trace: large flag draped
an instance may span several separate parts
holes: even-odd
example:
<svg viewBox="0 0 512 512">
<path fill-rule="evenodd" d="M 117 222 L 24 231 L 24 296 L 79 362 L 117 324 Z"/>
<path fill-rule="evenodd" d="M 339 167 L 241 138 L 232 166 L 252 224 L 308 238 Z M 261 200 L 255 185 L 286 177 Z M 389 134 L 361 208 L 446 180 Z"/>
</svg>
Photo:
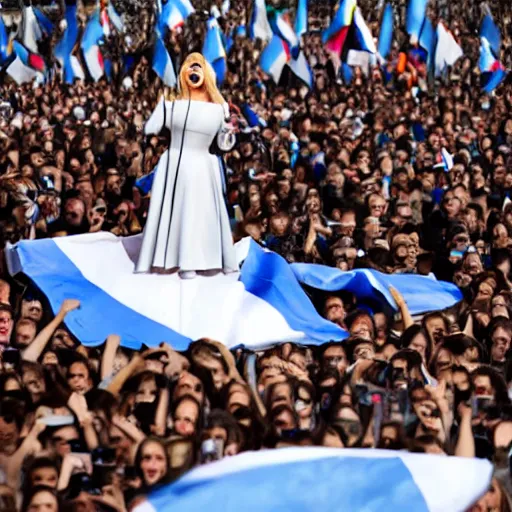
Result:
<svg viewBox="0 0 512 512">
<path fill-rule="evenodd" d="M 136 274 L 134 269 L 142 240 L 141 236 L 118 238 L 108 232 L 69 237 L 21 242 L 9 248 L 6 255 L 12 276 L 23 271 L 46 295 L 55 312 L 66 298 L 81 299 L 82 307 L 70 315 L 66 325 L 84 345 L 94 346 L 102 343 L 110 333 L 120 334 L 124 346 L 137 349 L 144 343 L 152 347 L 166 340 L 178 349 L 185 349 L 192 340 L 204 337 L 218 339 L 230 347 L 243 345 L 254 350 L 287 340 L 316 344 L 345 338 L 347 333 L 318 314 L 300 283 L 322 290 L 353 290 L 359 300 L 368 304 L 395 305 L 389 294 L 389 285 L 393 285 L 403 296 L 413 314 L 451 306 L 461 299 L 460 291 L 452 284 L 438 282 L 427 277 L 411 275 L 386 275 L 367 270 L 343 273 L 335 268 L 305 264 L 289 265 L 281 256 L 263 249 L 250 239 L 245 239 L 236 245 L 238 260 L 242 264 L 240 273 L 199 276 L 191 280 L 181 280 L 178 275 Z"/>
<path fill-rule="evenodd" d="M 371 269 L 359 269 L 348 272 L 343 272 L 335 268 L 321 265 L 296 263 L 292 265 L 293 271 L 299 282 L 312 288 L 331 292 L 344 290 L 354 294 L 358 302 L 373 308 L 390 308 L 396 310 L 396 305 L 389 290 L 390 285 L 400 291 L 412 315 L 425 313 L 434 309 L 438 310 L 450 307 L 463 299 L 462 294 L 457 286 L 451 283 L 439 281 L 429 277 L 411 274 L 385 274 Z"/>
<path fill-rule="evenodd" d="M 434 455 L 370 449 L 343 449 L 312 447 L 301 447 L 248 452 L 210 464 L 197 467 L 176 481 L 150 493 L 147 501 L 135 508 L 135 512 L 202 512 L 211 508 L 225 512 L 292 511 L 297 512 L 337 511 L 392 512 L 462 512 L 474 504 L 490 485 L 493 465 L 485 459 L 432 456 Z"/>
<path fill-rule="evenodd" d="M 213 16 L 207 21 L 207 31 L 202 52 L 205 58 L 212 66 L 216 74 L 216 78 L 219 85 L 223 83 L 227 69 L 226 56 L 226 52 L 223 44 L 221 31 L 217 21 Z"/>
<path fill-rule="evenodd" d="M 134 274 L 134 263 L 140 248 L 142 237 L 118 238 L 108 233 L 86 235 L 19 243 L 9 251 L 10 269 L 12 273 L 23 272 L 46 294 L 54 311 L 58 309 L 65 298 L 81 299 L 82 307 L 71 315 L 66 325 L 84 345 L 100 345 L 110 333 L 120 334 L 123 345 L 137 349 L 144 343 L 153 347 L 166 340 L 179 350 L 187 348 L 191 340 L 208 337 L 220 340 L 230 347 L 242 345 L 252 348 L 266 347 L 276 342 L 307 340 L 314 344 L 347 337 L 347 333 L 319 315 L 295 278 L 289 265 L 279 255 L 265 251 L 248 239 L 236 246 L 239 260 L 244 262 L 240 274 L 221 274 L 209 277 L 199 276 L 192 280 L 181 280 L 178 275 Z"/>
</svg>

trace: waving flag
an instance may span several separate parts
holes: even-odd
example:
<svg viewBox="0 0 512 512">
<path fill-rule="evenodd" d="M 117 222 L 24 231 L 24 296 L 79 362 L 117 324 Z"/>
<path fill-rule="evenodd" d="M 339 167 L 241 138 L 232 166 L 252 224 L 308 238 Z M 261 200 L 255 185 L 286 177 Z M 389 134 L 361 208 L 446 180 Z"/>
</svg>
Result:
<svg viewBox="0 0 512 512">
<path fill-rule="evenodd" d="M 23 25 L 23 39 L 22 37 L 23 44 L 27 49 L 34 53 L 39 53 L 37 42 L 42 38 L 42 31 L 35 14 L 33 8 L 30 6 L 24 8 L 23 13 L 24 20 Z"/>
<path fill-rule="evenodd" d="M 284 66 L 289 62 L 291 58 L 288 46 L 281 38 L 276 35 L 274 35 L 269 43 L 263 51 L 260 57 L 260 66 L 263 71 L 272 77 L 275 83 L 279 83 Z"/>
<path fill-rule="evenodd" d="M 355 35 L 357 43 L 357 47 L 356 49 L 374 54 L 377 52 L 377 49 L 374 42 L 373 37 L 370 30 L 365 21 L 359 7 L 356 7 L 353 18 L 353 22 L 355 30 Z"/>
<path fill-rule="evenodd" d="M 289 47 L 292 58 L 296 59 L 300 52 L 300 42 L 291 24 L 289 10 L 278 10 L 273 8 L 268 10 L 268 17 L 270 25 L 274 34 L 280 37 Z"/>
<path fill-rule="evenodd" d="M 299 38 L 307 32 L 308 8 L 308 0 L 298 0 L 297 10 L 296 14 L 295 25 L 295 29 L 296 33 Z"/>
<path fill-rule="evenodd" d="M 501 37 L 499 30 L 489 13 L 483 19 L 480 32 L 480 49 L 479 68 L 482 74 L 482 87 L 485 92 L 490 93 L 502 82 L 506 75 L 506 71 L 498 58 L 500 53 Z"/>
<path fill-rule="evenodd" d="M 325 291 L 338 291 L 343 290 L 353 293 L 356 297 L 358 302 L 365 304 L 372 308 L 383 309 L 397 309 L 394 301 L 389 291 L 391 285 L 402 294 L 412 315 L 425 313 L 434 309 L 443 309 L 451 307 L 463 298 L 459 288 L 454 284 L 436 280 L 425 276 L 409 274 L 384 274 L 374 270 L 364 269 L 359 269 L 348 272 L 343 272 L 338 269 L 321 265 L 296 263 L 292 265 L 293 271 L 299 282 L 312 288 Z"/>
<path fill-rule="evenodd" d="M 9 58 L 10 54 L 10 43 L 4 23 L 2 18 L 0 15 L 0 65 L 4 62 Z"/>
<path fill-rule="evenodd" d="M 46 36 L 50 36 L 54 29 L 54 25 L 46 15 L 39 9 L 34 7 L 33 12 L 38 22 L 39 26 L 41 30 Z"/>
<path fill-rule="evenodd" d="M 160 36 L 157 35 L 154 48 L 153 63 L 153 69 L 161 79 L 166 86 L 173 87 L 176 85 L 177 81 L 173 64 L 169 54 Z"/>
<path fill-rule="evenodd" d="M 226 54 L 222 39 L 220 28 L 217 21 L 213 16 L 207 21 L 207 31 L 202 51 L 205 58 L 211 65 L 215 71 L 218 84 L 222 84 L 224 80 L 227 69 Z"/>
<path fill-rule="evenodd" d="M 453 66 L 458 59 L 464 55 L 461 47 L 455 40 L 451 32 L 447 30 L 443 23 L 439 21 L 437 28 L 437 41 L 434 64 L 435 66 L 435 75 L 438 76 L 444 72 L 448 66 Z"/>
<path fill-rule="evenodd" d="M 481 25 L 480 36 L 486 38 L 491 48 L 495 55 L 499 56 L 500 49 L 501 45 L 501 36 L 499 28 L 496 25 L 491 15 L 490 14 L 486 14 L 483 19 Z"/>
<path fill-rule="evenodd" d="M 300 79 L 311 89 L 313 85 L 313 74 L 311 70 L 308 62 L 302 50 L 301 51 L 296 59 L 291 59 L 288 64 L 293 73 Z"/>
<path fill-rule="evenodd" d="M 342 54 L 343 47 L 352 23 L 352 21 L 356 7 L 356 0 L 341 0 L 335 15 L 329 27 L 322 33 L 322 40 L 327 49 L 338 55 Z"/>
<path fill-rule="evenodd" d="M 420 34 L 426 15 L 426 9 L 428 0 L 410 0 L 407 10 L 406 19 L 406 30 L 407 32 L 415 42 L 419 41 Z"/>
<path fill-rule="evenodd" d="M 135 508 L 133 512 L 203 512 L 215 504 L 215 509 L 230 512 L 292 511 L 297 512 L 330 511 L 399 512 L 432 512 L 463 511 L 469 509 L 488 489 L 492 476 L 492 464 L 485 459 L 436 456 L 395 451 L 368 449 L 343 449 L 316 447 L 293 448 L 247 452 L 213 463 L 197 467 L 177 480 L 150 493 L 147 501 Z"/>
<path fill-rule="evenodd" d="M 241 109 L 242 113 L 246 119 L 250 127 L 255 127 L 257 126 L 264 127 L 268 126 L 265 120 L 259 116 L 257 114 L 247 103 L 243 104 Z"/>
<path fill-rule="evenodd" d="M 249 36 L 252 40 L 259 39 L 266 41 L 270 40 L 273 35 L 267 15 L 267 10 L 265 0 L 254 0 L 251 19 L 249 26 Z"/>
<path fill-rule="evenodd" d="M 161 34 L 165 34 L 164 27 L 168 27 L 170 30 L 174 30 L 179 27 L 183 25 L 185 21 L 185 17 L 182 11 L 178 6 L 177 2 L 173 1 L 169 1 L 163 6 L 158 25 L 161 33 Z"/>
<path fill-rule="evenodd" d="M 44 73 L 46 69 L 44 60 L 41 55 L 31 52 L 20 43 L 14 40 L 13 45 L 13 50 L 17 56 L 25 66 L 30 67 L 37 72 Z"/>
<path fill-rule="evenodd" d="M 506 71 L 502 65 L 494 55 L 491 47 L 488 41 L 485 37 L 481 37 L 479 67 L 482 74 L 482 87 L 485 92 L 490 93 L 502 82 L 506 75 Z"/>
<path fill-rule="evenodd" d="M 431 69 L 434 62 L 437 42 L 437 35 L 435 30 L 430 19 L 426 17 L 423 24 L 421 31 L 419 40 L 419 44 L 427 53 L 427 63 L 429 68 Z"/>
<path fill-rule="evenodd" d="M 111 0 L 108 2 L 107 11 L 108 17 L 110 21 L 114 27 L 119 33 L 123 32 L 124 28 L 124 23 L 121 17 L 117 12 Z"/>
<path fill-rule="evenodd" d="M 386 59 L 390 52 L 392 44 L 393 36 L 393 6 L 389 3 L 385 5 L 381 23 L 379 36 L 378 47 L 378 52 L 382 59 Z"/>
<path fill-rule="evenodd" d="M 63 70 L 64 80 L 67 83 L 73 83 L 74 79 L 83 77 L 83 72 L 79 66 L 79 62 L 72 53 L 78 37 L 78 26 L 76 17 L 77 5 L 67 5 L 65 15 L 67 26 L 61 39 L 55 48 L 54 53 L 57 60 L 60 64 Z"/>
<path fill-rule="evenodd" d="M 102 54 L 99 45 L 104 36 L 103 28 L 100 22 L 99 12 L 95 12 L 91 17 L 86 26 L 82 39 L 81 46 L 83 53 L 85 62 L 89 72 L 94 81 L 98 81 L 104 74 L 104 63 Z"/>
<path fill-rule="evenodd" d="M 250 348 L 260 348 L 276 343 L 293 340 L 319 344 L 333 339 L 340 340 L 348 336 L 345 331 L 320 316 L 296 279 L 289 264 L 279 255 L 265 251 L 249 238 L 236 245 L 239 261 L 243 262 L 240 273 L 199 276 L 192 280 L 181 280 L 178 275 L 134 274 L 135 264 L 143 237 L 118 238 L 108 232 L 69 237 L 24 241 L 8 249 L 9 269 L 13 275 L 19 272 L 26 274 L 47 297 L 55 312 L 65 298 L 78 298 L 82 306 L 66 319 L 68 328 L 84 345 L 93 346 L 101 344 L 109 334 L 116 333 L 121 336 L 123 346 L 138 349 L 143 342 L 149 346 L 156 346 L 163 341 L 168 341 L 178 350 L 186 349 L 191 341 L 203 337 L 218 339 L 230 347 L 244 345 Z"/>
</svg>

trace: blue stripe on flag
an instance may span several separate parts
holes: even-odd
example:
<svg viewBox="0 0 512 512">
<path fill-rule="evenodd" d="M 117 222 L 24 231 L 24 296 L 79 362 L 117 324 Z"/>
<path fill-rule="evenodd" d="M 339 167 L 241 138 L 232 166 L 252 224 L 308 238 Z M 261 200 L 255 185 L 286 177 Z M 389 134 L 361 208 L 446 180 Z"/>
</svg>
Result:
<svg viewBox="0 0 512 512">
<path fill-rule="evenodd" d="M 393 10 L 392 5 L 388 3 L 385 7 L 382 18 L 379 36 L 378 45 L 378 52 L 382 58 L 386 59 L 390 52 L 392 43 L 393 35 Z"/>
<path fill-rule="evenodd" d="M 501 44 L 501 36 L 499 28 L 496 25 L 492 17 L 488 14 L 484 16 L 482 21 L 480 33 L 480 37 L 486 38 L 490 45 L 495 55 L 499 57 L 500 50 Z"/>
<path fill-rule="evenodd" d="M 300 37 L 307 32 L 308 8 L 308 0 L 298 0 L 298 2 L 295 23 L 295 30 L 298 37 Z"/>
<path fill-rule="evenodd" d="M 360 269 L 347 272 L 343 272 L 335 268 L 312 264 L 304 264 L 299 263 L 291 265 L 297 279 L 302 283 L 313 288 L 325 291 L 338 291 L 343 290 L 353 293 L 358 301 L 369 305 L 377 303 L 382 306 L 396 309 L 394 301 L 389 291 L 389 286 L 396 288 L 402 295 L 410 311 L 414 315 L 450 307 L 463 299 L 462 294 L 457 286 L 451 283 L 435 280 L 429 277 L 410 274 L 384 274 L 374 270 Z"/>
<path fill-rule="evenodd" d="M 52 34 L 54 28 L 53 24 L 48 17 L 45 16 L 42 11 L 38 8 L 34 7 L 33 10 L 39 24 L 42 30 L 47 36 Z"/>
<path fill-rule="evenodd" d="M 290 327 L 295 330 L 305 333 L 312 341 L 320 343 L 332 340 L 340 340 L 346 338 L 348 334 L 335 324 L 322 318 L 315 309 L 313 305 L 294 277 L 291 267 L 281 256 L 272 252 L 266 252 L 254 241 L 250 240 L 250 249 L 247 257 L 243 265 L 240 278 L 246 290 L 270 304 L 281 313 Z"/>
<path fill-rule="evenodd" d="M 237 471 L 207 479 L 189 478 L 194 472 L 152 493 L 148 499 L 157 512 L 202 512 L 213 507 L 218 511 L 231 512 L 291 511 L 296 512 L 330 511 L 399 512 L 427 512 L 428 508 L 424 498 L 409 470 L 400 458 L 343 457 L 343 450 L 339 450 L 340 456 L 273 464 Z"/>
<path fill-rule="evenodd" d="M 424 22 L 428 0 L 410 0 L 407 10 L 406 21 L 406 30 L 409 35 L 415 37 L 418 41 L 420 36 L 420 32 Z"/>
<path fill-rule="evenodd" d="M 97 346 L 104 342 L 109 335 L 115 333 L 121 337 L 123 346 L 134 349 L 139 349 L 142 343 L 152 346 L 157 346 L 163 341 L 167 341 L 177 350 L 185 350 L 191 341 L 178 333 L 140 314 L 116 300 L 100 288 L 87 280 L 76 266 L 57 246 L 51 238 L 27 242 L 23 241 L 15 246 L 24 273 L 29 276 L 48 298 L 53 311 L 58 311 L 63 301 L 69 298 L 81 300 L 81 308 L 66 317 L 66 324 L 72 333 L 86 346 Z"/>
</svg>

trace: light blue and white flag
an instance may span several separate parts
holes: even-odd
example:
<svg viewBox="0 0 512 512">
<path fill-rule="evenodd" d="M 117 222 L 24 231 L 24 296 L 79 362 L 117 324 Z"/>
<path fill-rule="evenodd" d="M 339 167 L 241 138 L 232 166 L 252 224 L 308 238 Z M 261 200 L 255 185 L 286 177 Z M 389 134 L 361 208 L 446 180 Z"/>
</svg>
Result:
<svg viewBox="0 0 512 512">
<path fill-rule="evenodd" d="M 429 0 L 409 0 L 406 17 L 406 31 L 411 37 L 414 42 L 418 42 L 419 40 L 421 29 L 423 25 L 426 14 L 426 8 Z"/>
<path fill-rule="evenodd" d="M 298 280 L 303 284 L 316 289 L 330 292 L 343 290 L 353 293 L 359 303 L 378 308 L 390 308 L 396 310 L 397 308 L 389 290 L 390 285 L 398 290 L 403 297 L 412 315 L 422 314 L 434 310 L 439 310 L 451 307 L 463 298 L 460 289 L 454 284 L 433 279 L 429 277 L 413 274 L 385 274 L 371 269 L 360 269 L 344 272 L 336 268 L 315 264 L 292 263 L 293 272 Z"/>
<path fill-rule="evenodd" d="M 378 52 L 382 59 L 386 59 L 389 54 L 391 50 L 392 43 L 393 37 L 393 6 L 388 2 L 385 6 L 382 18 L 380 29 L 378 44 Z"/>
<path fill-rule="evenodd" d="M 298 0 L 295 22 L 295 29 L 296 33 L 299 38 L 307 32 L 308 8 L 308 0 Z"/>
<path fill-rule="evenodd" d="M 449 66 L 453 66 L 457 60 L 463 56 L 463 51 L 462 49 L 455 39 L 452 33 L 446 28 L 442 22 L 439 22 L 437 26 L 437 43 L 434 60 L 435 74 L 437 76 L 441 75 Z"/>
<path fill-rule="evenodd" d="M 50 36 L 53 32 L 54 26 L 50 19 L 38 8 L 33 7 L 33 11 L 38 22 L 41 30 L 46 36 Z"/>
<path fill-rule="evenodd" d="M 153 69 L 167 87 L 174 87 L 177 82 L 176 75 L 172 61 L 167 49 L 159 34 L 156 35 L 153 58 Z"/>
<path fill-rule="evenodd" d="M 267 14 L 265 0 L 254 0 L 251 18 L 249 25 L 249 36 L 252 40 L 259 39 L 266 41 L 270 40 L 273 35 L 272 29 L 269 22 Z"/>
<path fill-rule="evenodd" d="M 323 511 L 406 512 L 463 512 L 476 502 L 489 487 L 492 475 L 492 464 L 486 460 L 369 449 L 342 449 L 315 447 L 301 447 L 248 452 L 210 464 L 197 467 L 176 481 L 149 494 L 147 501 L 136 507 L 133 512 L 203 512 L 212 508 L 224 512 L 250 512 L 273 511 L 313 512 Z"/>
<path fill-rule="evenodd" d="M 274 35 L 261 54 L 260 59 L 260 67 L 265 73 L 271 76 L 276 84 L 279 82 L 284 67 L 291 59 L 289 47 L 279 36 Z"/>
<path fill-rule="evenodd" d="M 216 74 L 216 78 L 219 85 L 223 83 L 227 70 L 226 53 L 222 39 L 221 31 L 217 21 L 213 16 L 207 21 L 207 31 L 202 51 L 205 58 L 212 66 Z"/>
<path fill-rule="evenodd" d="M 81 300 L 81 308 L 71 313 L 66 320 L 68 328 L 84 345 L 93 346 L 103 343 L 107 336 L 114 333 L 120 335 L 123 346 L 137 349 L 144 343 L 153 347 L 166 340 L 178 350 L 186 349 L 191 341 L 203 337 L 217 339 L 231 348 L 241 345 L 256 349 L 287 341 L 302 341 L 314 344 L 347 338 L 347 333 L 337 326 L 321 317 L 296 279 L 289 265 L 281 256 L 263 249 L 250 239 L 245 239 L 236 246 L 239 261 L 243 262 L 240 273 L 199 276 L 191 280 L 181 280 L 178 275 L 136 274 L 134 268 L 143 236 L 118 238 L 108 232 L 77 236 L 21 242 L 8 250 L 9 270 L 13 275 L 23 271 L 47 297 L 53 310 L 57 312 L 65 298 L 75 298 Z"/>
<path fill-rule="evenodd" d="M 65 18 L 66 20 L 66 28 L 62 37 L 55 47 L 54 54 L 57 60 L 60 64 L 63 70 L 64 81 L 69 84 L 74 82 L 75 78 L 83 79 L 83 72 L 77 58 L 71 54 L 77 41 L 79 29 L 76 16 L 77 12 L 76 5 L 66 6 Z"/>
<path fill-rule="evenodd" d="M 23 35 L 22 42 L 25 47 L 29 50 L 34 53 L 39 53 L 37 42 L 41 39 L 43 34 L 35 13 L 33 7 L 29 6 L 24 8 L 23 13 Z"/>
<path fill-rule="evenodd" d="M 183 9 L 181 9 L 177 2 L 173 1 L 168 1 L 163 7 L 159 19 L 157 26 L 161 34 L 165 33 L 164 27 L 168 27 L 170 30 L 174 30 L 183 25 L 185 21 L 186 16 L 184 16 Z"/>
</svg>

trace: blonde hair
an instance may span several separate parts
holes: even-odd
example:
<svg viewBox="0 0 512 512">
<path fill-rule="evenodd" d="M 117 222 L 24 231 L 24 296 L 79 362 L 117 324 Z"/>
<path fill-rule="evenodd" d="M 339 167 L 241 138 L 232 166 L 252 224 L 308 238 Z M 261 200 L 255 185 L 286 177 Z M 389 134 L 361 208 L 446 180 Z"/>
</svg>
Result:
<svg viewBox="0 0 512 512">
<path fill-rule="evenodd" d="M 204 86 L 210 98 L 211 102 L 223 105 L 225 101 L 216 85 L 216 78 L 215 73 L 211 65 L 206 60 L 203 55 L 197 52 L 195 52 L 188 55 L 181 67 L 179 75 L 179 90 L 177 99 L 190 99 L 190 90 L 186 78 L 186 71 L 194 64 L 200 65 L 204 71 Z"/>
</svg>

